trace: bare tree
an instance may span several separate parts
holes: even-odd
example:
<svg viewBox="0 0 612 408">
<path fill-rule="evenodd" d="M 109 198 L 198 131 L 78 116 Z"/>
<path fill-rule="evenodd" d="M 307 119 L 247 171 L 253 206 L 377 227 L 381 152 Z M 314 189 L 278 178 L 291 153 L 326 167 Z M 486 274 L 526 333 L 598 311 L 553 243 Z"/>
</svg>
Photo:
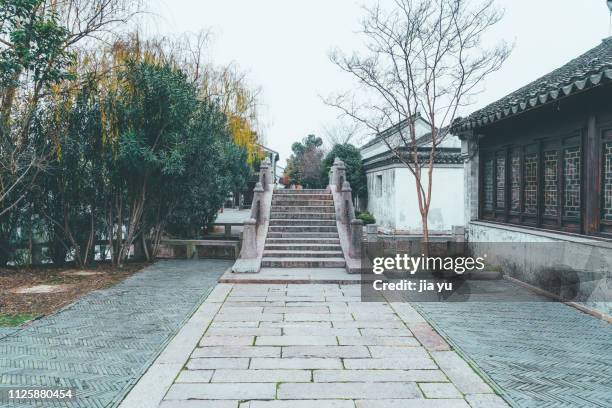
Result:
<svg viewBox="0 0 612 408">
<path fill-rule="evenodd" d="M 361 138 L 361 129 L 362 127 L 360 123 L 356 121 L 343 121 L 341 117 L 337 122 L 332 124 L 323 126 L 323 131 L 325 139 L 329 142 L 332 147 L 337 144 L 357 143 Z"/>
<path fill-rule="evenodd" d="M 416 192 L 422 223 L 424 243 L 429 241 L 428 215 L 432 196 L 432 176 L 437 149 L 447 137 L 460 109 L 470 103 L 486 76 L 500 68 L 509 55 L 510 47 L 504 42 L 490 48 L 483 47 L 483 34 L 502 19 L 503 12 L 496 8 L 493 0 L 481 2 L 466 0 L 394 0 L 391 9 L 385 9 L 380 5 L 366 9 L 366 17 L 363 22 L 362 33 L 366 39 L 366 53 L 348 56 L 336 51 L 331 54 L 331 60 L 339 67 L 356 78 L 360 85 L 356 91 L 337 95 L 327 100 L 327 103 L 338 108 L 346 115 L 381 137 L 387 146 L 415 177 Z M 415 125 L 420 114 L 429 122 L 429 134 L 426 140 L 427 149 L 423 149 L 423 138 L 419 139 Z"/>
</svg>

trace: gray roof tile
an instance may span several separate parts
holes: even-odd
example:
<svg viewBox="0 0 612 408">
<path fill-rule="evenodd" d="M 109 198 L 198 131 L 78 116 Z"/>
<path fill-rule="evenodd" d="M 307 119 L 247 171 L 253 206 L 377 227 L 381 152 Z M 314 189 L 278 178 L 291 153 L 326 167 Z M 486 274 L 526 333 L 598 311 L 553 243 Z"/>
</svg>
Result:
<svg viewBox="0 0 612 408">
<path fill-rule="evenodd" d="M 473 113 L 466 118 L 459 119 L 453 127 L 456 130 L 466 130 L 485 126 L 503 118 L 543 105 L 585 89 L 595 87 L 612 79 L 612 36 L 603 40 L 601 44 L 550 73 L 538 79 L 497 101 Z"/>
</svg>

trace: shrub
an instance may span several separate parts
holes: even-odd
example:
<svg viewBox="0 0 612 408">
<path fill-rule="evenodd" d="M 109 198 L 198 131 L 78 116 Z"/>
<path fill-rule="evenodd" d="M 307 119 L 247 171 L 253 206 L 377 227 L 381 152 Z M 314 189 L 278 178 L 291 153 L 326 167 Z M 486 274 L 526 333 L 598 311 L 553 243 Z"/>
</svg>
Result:
<svg viewBox="0 0 612 408">
<path fill-rule="evenodd" d="M 365 225 L 371 224 L 375 224 L 376 222 L 375 217 L 371 214 L 368 212 L 357 212 L 356 215 L 357 219 L 361 219 Z"/>
</svg>

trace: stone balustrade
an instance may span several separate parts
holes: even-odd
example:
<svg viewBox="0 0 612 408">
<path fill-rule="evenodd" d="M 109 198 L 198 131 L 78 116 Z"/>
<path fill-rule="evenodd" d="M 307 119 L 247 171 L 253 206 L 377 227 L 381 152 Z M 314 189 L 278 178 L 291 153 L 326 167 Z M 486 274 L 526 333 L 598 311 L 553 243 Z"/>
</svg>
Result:
<svg viewBox="0 0 612 408">
<path fill-rule="evenodd" d="M 256 184 L 251 209 L 250 218 L 244 221 L 244 226 L 242 238 L 242 246 L 239 258 L 233 268 L 234 272 L 251 273 L 258 272 L 260 267 L 263 247 L 260 242 L 265 241 L 265 235 L 269 218 L 271 198 L 274 186 L 274 182 L 271 170 L 269 159 L 266 157 L 260 166 L 259 176 L 259 180 Z"/>
<path fill-rule="evenodd" d="M 345 163 L 339 158 L 335 158 L 333 165 L 330 170 L 329 175 L 330 185 L 329 187 L 333 194 L 336 208 L 336 218 L 341 242 L 347 262 L 347 270 L 350 272 L 358 272 L 361 255 L 361 248 L 363 232 L 363 224 L 362 220 L 356 219 L 352 196 L 352 190 L 350 184 L 347 180 Z"/>
</svg>

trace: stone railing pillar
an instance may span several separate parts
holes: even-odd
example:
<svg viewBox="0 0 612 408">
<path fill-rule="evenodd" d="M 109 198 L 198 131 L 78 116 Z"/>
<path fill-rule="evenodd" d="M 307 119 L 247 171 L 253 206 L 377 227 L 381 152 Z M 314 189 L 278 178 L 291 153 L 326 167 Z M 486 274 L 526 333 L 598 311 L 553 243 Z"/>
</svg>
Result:
<svg viewBox="0 0 612 408">
<path fill-rule="evenodd" d="M 257 234 L 257 220 L 252 218 L 244 220 L 243 237 L 242 246 L 240 254 L 240 258 L 245 259 L 252 259 L 257 258 L 257 244 L 256 240 Z"/>
<path fill-rule="evenodd" d="M 254 188 L 253 200 L 251 210 L 250 218 L 255 220 L 257 225 L 258 225 L 262 222 L 263 216 L 261 209 L 261 203 L 263 196 L 265 190 L 261 182 L 257 182 Z"/>
<path fill-rule="evenodd" d="M 351 258 L 361 258 L 361 244 L 363 233 L 363 221 L 359 219 L 352 219 L 350 223 L 350 231 L 349 254 Z"/>
<path fill-rule="evenodd" d="M 336 212 L 336 221 L 340 238 L 340 244 L 346 260 L 346 268 L 349 273 L 359 273 L 362 269 L 361 262 L 363 231 L 363 221 L 355 218 L 355 212 L 352 195 L 352 188 L 347 180 L 345 163 L 339 158 L 335 158 L 334 163 L 329 173 L 330 181 L 330 189 L 332 193 Z"/>
<path fill-rule="evenodd" d="M 346 167 L 343 161 L 338 158 L 334 159 L 333 172 L 333 179 L 330 179 L 330 184 L 336 185 L 336 191 L 340 192 L 346 179 Z"/>
<path fill-rule="evenodd" d="M 352 219 L 355 217 L 352 200 L 352 190 L 348 181 L 344 181 L 341 187 L 341 193 L 342 201 L 341 205 L 342 217 L 342 222 L 348 226 Z"/>
<path fill-rule="evenodd" d="M 260 163 L 259 180 L 265 191 L 269 191 L 274 182 L 272 175 L 270 163 L 268 156 Z"/>
</svg>

